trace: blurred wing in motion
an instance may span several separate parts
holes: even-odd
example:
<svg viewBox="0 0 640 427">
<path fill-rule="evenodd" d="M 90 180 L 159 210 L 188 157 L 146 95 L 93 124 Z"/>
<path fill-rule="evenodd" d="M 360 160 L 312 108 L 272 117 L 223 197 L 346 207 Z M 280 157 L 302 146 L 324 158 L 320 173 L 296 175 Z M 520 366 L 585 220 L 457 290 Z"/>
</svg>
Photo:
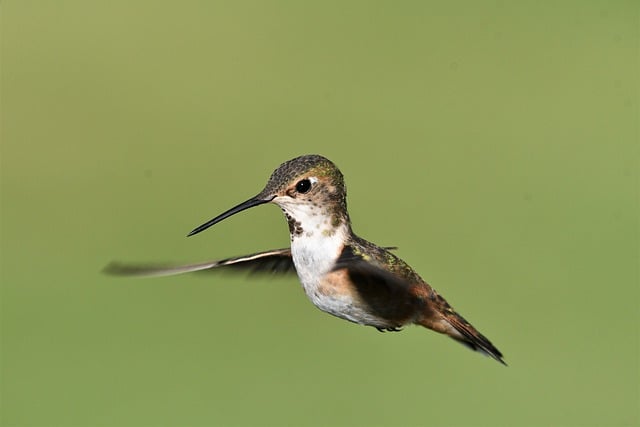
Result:
<svg viewBox="0 0 640 427">
<path fill-rule="evenodd" d="M 103 272 L 110 275 L 125 276 L 152 277 L 175 275 L 189 272 L 204 271 L 220 268 L 242 271 L 247 271 L 253 273 L 269 273 L 278 274 L 295 273 L 295 269 L 289 247 L 236 257 L 194 264 L 177 266 L 153 264 L 127 264 L 116 262 L 112 262 L 104 268 Z"/>
</svg>

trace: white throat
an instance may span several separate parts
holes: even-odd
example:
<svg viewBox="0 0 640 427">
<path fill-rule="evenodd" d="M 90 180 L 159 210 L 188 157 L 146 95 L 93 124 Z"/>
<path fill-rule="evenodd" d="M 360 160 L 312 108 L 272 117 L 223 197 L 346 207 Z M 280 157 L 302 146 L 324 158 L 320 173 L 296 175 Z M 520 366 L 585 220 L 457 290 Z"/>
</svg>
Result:
<svg viewBox="0 0 640 427">
<path fill-rule="evenodd" d="M 333 218 L 326 210 L 319 206 L 315 206 L 310 203 L 298 203 L 281 200 L 279 204 L 290 223 L 292 257 L 300 280 L 308 295 L 316 288 L 321 278 L 332 269 L 343 248 L 344 243 L 348 235 L 348 226 L 343 223 L 337 226 L 332 225 Z"/>
</svg>

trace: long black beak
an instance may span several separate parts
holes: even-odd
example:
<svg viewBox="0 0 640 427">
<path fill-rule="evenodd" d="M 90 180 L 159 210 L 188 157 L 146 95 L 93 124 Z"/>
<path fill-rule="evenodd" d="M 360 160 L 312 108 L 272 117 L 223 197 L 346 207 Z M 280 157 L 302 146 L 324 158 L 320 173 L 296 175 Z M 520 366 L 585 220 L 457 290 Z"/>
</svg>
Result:
<svg viewBox="0 0 640 427">
<path fill-rule="evenodd" d="M 247 209 L 263 204 L 270 202 L 275 196 L 266 199 L 256 196 L 234 207 L 192 230 L 187 236 L 188 237 L 201 232 L 219 222 L 235 214 Z"/>
</svg>

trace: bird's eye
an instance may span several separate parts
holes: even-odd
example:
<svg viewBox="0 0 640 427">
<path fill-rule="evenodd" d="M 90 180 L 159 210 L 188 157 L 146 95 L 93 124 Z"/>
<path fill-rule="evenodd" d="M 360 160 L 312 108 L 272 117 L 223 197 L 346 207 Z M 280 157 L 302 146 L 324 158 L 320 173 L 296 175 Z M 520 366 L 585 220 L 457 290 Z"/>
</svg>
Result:
<svg viewBox="0 0 640 427">
<path fill-rule="evenodd" d="M 303 179 L 298 182 L 297 182 L 295 187 L 297 192 L 301 194 L 307 193 L 310 189 L 312 185 L 311 181 L 308 179 Z"/>
</svg>

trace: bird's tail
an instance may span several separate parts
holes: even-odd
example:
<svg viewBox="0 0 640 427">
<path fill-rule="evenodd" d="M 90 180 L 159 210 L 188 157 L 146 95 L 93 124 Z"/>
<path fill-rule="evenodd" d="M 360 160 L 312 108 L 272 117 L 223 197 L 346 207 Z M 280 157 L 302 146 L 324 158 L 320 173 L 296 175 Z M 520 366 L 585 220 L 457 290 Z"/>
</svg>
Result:
<svg viewBox="0 0 640 427">
<path fill-rule="evenodd" d="M 431 312 L 416 323 L 428 328 L 447 335 L 471 349 L 479 352 L 491 357 L 506 366 L 501 352 L 483 335 L 465 319 L 454 310 L 450 306 L 443 298 L 436 294 L 439 308 L 438 313 Z"/>
</svg>

